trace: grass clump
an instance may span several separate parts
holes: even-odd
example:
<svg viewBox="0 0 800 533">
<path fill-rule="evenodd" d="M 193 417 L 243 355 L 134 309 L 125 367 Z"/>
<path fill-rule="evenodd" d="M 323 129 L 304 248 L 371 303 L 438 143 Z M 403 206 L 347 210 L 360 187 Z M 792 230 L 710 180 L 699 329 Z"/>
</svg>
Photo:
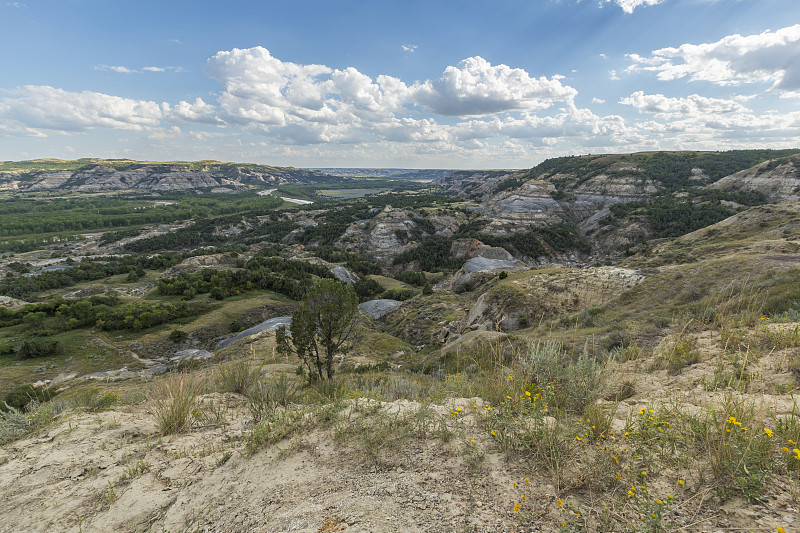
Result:
<svg viewBox="0 0 800 533">
<path fill-rule="evenodd" d="M 196 400 L 204 383 L 199 379 L 184 373 L 170 376 L 155 383 L 152 390 L 150 400 L 150 409 L 157 422 L 160 432 L 165 435 L 178 433 L 186 429 L 196 405 Z"/>
<path fill-rule="evenodd" d="M 219 366 L 218 379 L 219 387 L 222 392 L 230 392 L 243 395 L 247 395 L 252 387 L 258 382 L 263 364 L 253 368 L 249 359 L 242 359 Z"/>
<path fill-rule="evenodd" d="M 287 407 L 297 399 L 299 395 L 299 386 L 289 380 L 285 372 L 281 372 L 277 380 L 269 382 L 259 382 L 249 389 L 248 398 L 248 407 L 255 423 L 258 423 L 267 417 L 273 414 L 278 407 Z"/>
<path fill-rule="evenodd" d="M 730 393 L 724 396 L 718 408 L 710 408 L 705 416 L 699 420 L 696 434 L 705 449 L 711 468 L 718 480 L 723 481 L 723 489 L 736 489 L 751 500 L 761 500 L 764 486 L 770 479 L 774 469 L 776 456 L 770 431 L 764 431 L 760 415 L 753 400 Z"/>
</svg>

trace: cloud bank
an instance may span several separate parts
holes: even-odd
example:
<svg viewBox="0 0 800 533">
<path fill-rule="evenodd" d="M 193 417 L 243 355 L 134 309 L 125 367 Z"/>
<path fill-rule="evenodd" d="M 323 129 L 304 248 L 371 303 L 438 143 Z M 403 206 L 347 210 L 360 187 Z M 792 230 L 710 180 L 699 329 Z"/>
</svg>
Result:
<svg viewBox="0 0 800 533">
<path fill-rule="evenodd" d="M 48 86 L 27 85 L 0 93 L 0 135 L 12 136 L 76 135 L 99 129 L 142 132 L 145 138 L 162 143 L 230 142 L 227 146 L 250 139 L 255 151 L 264 147 L 285 155 L 349 153 L 359 157 L 380 152 L 402 158 L 421 156 L 494 160 L 534 153 L 540 158 L 564 153 L 684 148 L 734 148 L 751 143 L 796 144 L 800 130 L 800 112 L 757 111 L 759 100 L 771 94 L 791 98 L 800 94 L 800 25 L 746 36 L 731 35 L 712 43 L 690 44 L 655 50 L 646 56 L 630 54 L 628 72 L 654 73 L 654 83 L 663 82 L 664 90 L 627 90 L 624 96 L 581 94 L 560 75 L 544 76 L 474 56 L 445 67 L 438 77 L 410 82 L 385 74 L 370 76 L 351 66 L 340 68 L 283 61 L 262 47 L 219 51 L 207 60 L 204 73 L 219 84 L 219 91 L 211 98 L 171 103 L 120 97 L 91 91 L 68 91 Z M 695 93 L 667 94 L 676 82 L 706 84 L 712 87 L 751 86 L 756 93 L 729 98 Z M 146 66 L 138 70 L 118 66 L 101 68 L 122 74 L 175 71 L 173 67 Z M 617 0 L 625 11 L 659 2 L 655 0 Z M 625 86 L 617 71 L 611 69 L 605 89 Z M 579 104 L 583 100 L 610 112 L 616 106 L 620 114 L 601 114 Z"/>
<path fill-rule="evenodd" d="M 654 50 L 648 58 L 633 53 L 627 56 L 633 63 L 627 70 L 655 72 L 659 80 L 668 81 L 687 78 L 691 81 L 703 81 L 722 86 L 772 82 L 770 89 L 786 95 L 797 95 L 800 89 L 800 24 L 773 31 L 769 30 L 759 34 L 744 36 L 737 34 L 727 36 L 713 43 L 695 44 L 684 44 L 680 46 Z"/>
</svg>

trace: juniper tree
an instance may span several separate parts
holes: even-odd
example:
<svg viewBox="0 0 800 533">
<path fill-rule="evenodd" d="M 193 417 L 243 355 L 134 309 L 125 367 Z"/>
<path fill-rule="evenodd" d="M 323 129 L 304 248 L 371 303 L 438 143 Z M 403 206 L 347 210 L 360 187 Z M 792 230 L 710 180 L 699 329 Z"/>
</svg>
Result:
<svg viewBox="0 0 800 533">
<path fill-rule="evenodd" d="M 299 308 L 292 314 L 292 322 L 290 328 L 291 336 L 287 335 L 286 328 L 282 326 L 277 330 L 276 335 L 278 351 L 283 354 L 292 353 L 296 354 L 307 368 L 312 379 L 332 379 L 334 374 L 333 358 L 340 351 L 352 332 L 355 323 L 354 319 L 357 312 L 358 298 L 351 287 L 331 279 L 321 279 L 304 296 Z"/>
</svg>

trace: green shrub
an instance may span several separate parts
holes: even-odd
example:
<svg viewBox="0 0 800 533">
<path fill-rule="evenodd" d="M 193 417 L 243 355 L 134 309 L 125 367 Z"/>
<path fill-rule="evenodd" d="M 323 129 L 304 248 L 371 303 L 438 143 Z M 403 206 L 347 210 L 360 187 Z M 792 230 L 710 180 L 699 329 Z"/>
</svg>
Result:
<svg viewBox="0 0 800 533">
<path fill-rule="evenodd" d="M 22 359 L 27 359 L 51 356 L 58 356 L 63 355 L 65 351 L 63 345 L 57 341 L 47 342 L 49 341 L 25 340 L 16 353 Z"/>
<path fill-rule="evenodd" d="M 555 391 L 555 405 L 561 409 L 580 413 L 588 406 L 604 396 L 607 390 L 613 387 L 613 381 L 609 366 L 609 361 L 602 362 L 591 356 L 587 345 L 576 358 L 564 351 L 558 343 L 551 341 L 530 344 L 527 353 L 523 354 L 519 361 L 520 368 L 528 380 L 542 387 L 553 386 Z"/>
<path fill-rule="evenodd" d="M 19 410 L 23 410 L 31 401 L 35 401 L 39 403 L 43 403 L 50 400 L 58 393 L 53 390 L 42 387 L 35 387 L 29 384 L 17 387 L 8 392 L 0 405 L 0 411 L 9 411 L 11 408 Z"/>
<path fill-rule="evenodd" d="M 184 341 L 189 336 L 185 331 L 176 329 L 171 332 L 168 337 L 172 342 L 178 344 Z"/>
<path fill-rule="evenodd" d="M 697 343 L 694 337 L 679 339 L 667 353 L 667 370 L 671 373 L 677 373 L 686 367 L 700 362 L 700 354 L 697 348 Z"/>
<path fill-rule="evenodd" d="M 114 391 L 101 392 L 99 388 L 95 385 L 77 392 L 70 397 L 73 406 L 93 412 L 97 412 L 105 410 L 116 404 L 118 400 L 118 396 Z"/>
</svg>

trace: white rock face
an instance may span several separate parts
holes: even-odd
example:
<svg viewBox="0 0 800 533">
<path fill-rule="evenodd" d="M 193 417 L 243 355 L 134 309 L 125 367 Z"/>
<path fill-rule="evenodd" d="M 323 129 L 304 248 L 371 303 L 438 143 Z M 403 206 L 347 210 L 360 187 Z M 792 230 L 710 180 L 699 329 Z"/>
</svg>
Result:
<svg viewBox="0 0 800 533">
<path fill-rule="evenodd" d="M 221 349 L 240 339 L 266 331 L 273 331 L 278 329 L 279 327 L 284 326 L 287 328 L 287 334 L 293 318 L 286 316 L 283 317 L 277 317 L 269 319 L 257 325 L 242 331 L 231 337 L 224 339 L 217 344 L 217 349 Z"/>
<path fill-rule="evenodd" d="M 352 285 L 358 281 L 358 277 L 343 266 L 337 266 L 333 268 L 332 267 L 331 271 L 337 280 L 347 284 Z"/>
<path fill-rule="evenodd" d="M 378 299 L 376 300 L 372 300 L 359 304 L 358 308 L 370 317 L 374 319 L 378 319 L 393 311 L 402 305 L 401 301 L 389 299 Z"/>
<path fill-rule="evenodd" d="M 707 187 L 711 189 L 724 190 L 738 190 L 763 193 L 770 201 L 779 202 L 793 202 L 800 201 L 800 170 L 793 161 L 790 160 L 784 163 L 777 165 L 773 162 L 768 161 L 751 168 L 723 178 Z"/>
<path fill-rule="evenodd" d="M 513 268 L 518 266 L 519 262 L 515 260 L 492 259 L 481 257 L 474 257 L 466 262 L 463 267 L 464 271 L 469 273 L 480 272 L 484 272 L 498 270 Z"/>
</svg>

